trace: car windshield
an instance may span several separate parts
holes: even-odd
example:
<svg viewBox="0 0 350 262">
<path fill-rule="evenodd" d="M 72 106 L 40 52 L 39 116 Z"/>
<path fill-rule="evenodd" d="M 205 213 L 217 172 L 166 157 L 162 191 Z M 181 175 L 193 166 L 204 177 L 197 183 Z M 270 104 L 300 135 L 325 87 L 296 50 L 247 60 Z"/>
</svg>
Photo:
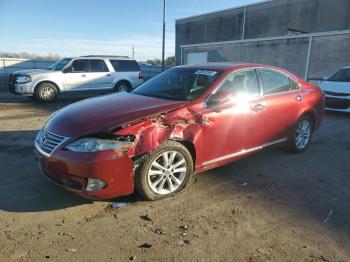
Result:
<svg viewBox="0 0 350 262">
<path fill-rule="evenodd" d="M 343 68 L 345 69 L 341 69 L 338 71 L 328 79 L 328 81 L 345 82 L 350 82 L 350 68 Z"/>
<path fill-rule="evenodd" d="M 203 70 L 187 68 L 174 68 L 166 71 L 160 74 L 149 80 L 135 89 L 132 93 L 147 96 L 167 99 L 176 100 L 187 100 L 189 101 L 197 98 L 203 94 L 219 76 L 223 72 L 217 71 L 207 70 Z"/>
<path fill-rule="evenodd" d="M 63 58 L 59 60 L 53 64 L 48 68 L 49 70 L 58 71 L 62 70 L 72 59 L 70 58 Z"/>
</svg>

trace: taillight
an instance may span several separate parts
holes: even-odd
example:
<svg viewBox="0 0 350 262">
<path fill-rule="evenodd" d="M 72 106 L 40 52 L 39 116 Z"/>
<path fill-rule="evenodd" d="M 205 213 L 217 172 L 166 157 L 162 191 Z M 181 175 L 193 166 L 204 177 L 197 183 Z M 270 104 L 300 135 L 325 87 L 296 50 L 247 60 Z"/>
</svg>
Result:
<svg viewBox="0 0 350 262">
<path fill-rule="evenodd" d="M 142 71 L 139 72 L 139 77 L 138 78 L 143 80 L 144 79 L 144 75 Z"/>
</svg>

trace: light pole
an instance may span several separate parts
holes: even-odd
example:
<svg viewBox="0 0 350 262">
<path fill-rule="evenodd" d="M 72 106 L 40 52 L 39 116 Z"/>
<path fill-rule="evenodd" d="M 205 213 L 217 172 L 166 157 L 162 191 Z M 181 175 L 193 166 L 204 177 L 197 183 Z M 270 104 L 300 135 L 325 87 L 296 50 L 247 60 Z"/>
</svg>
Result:
<svg viewBox="0 0 350 262">
<path fill-rule="evenodd" d="M 163 0 L 163 28 L 162 45 L 162 71 L 164 71 L 165 63 L 165 24 L 166 8 L 166 0 Z"/>
</svg>

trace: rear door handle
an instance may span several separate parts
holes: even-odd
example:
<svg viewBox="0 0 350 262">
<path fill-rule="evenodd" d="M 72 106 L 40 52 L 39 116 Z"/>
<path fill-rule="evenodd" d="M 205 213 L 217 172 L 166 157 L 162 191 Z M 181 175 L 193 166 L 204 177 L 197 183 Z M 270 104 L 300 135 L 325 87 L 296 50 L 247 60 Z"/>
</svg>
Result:
<svg viewBox="0 0 350 262">
<path fill-rule="evenodd" d="M 265 107 L 266 109 L 266 104 L 264 103 L 257 103 L 259 104 L 255 104 L 253 107 L 253 110 L 257 112 L 258 112 L 264 109 Z"/>
<path fill-rule="evenodd" d="M 86 77 L 86 74 L 82 74 L 81 77 Z"/>
<path fill-rule="evenodd" d="M 109 73 L 107 74 L 105 75 L 109 77 L 112 75 Z"/>
<path fill-rule="evenodd" d="M 302 101 L 304 98 L 305 97 L 301 95 L 297 95 L 296 98 L 297 101 Z"/>
</svg>

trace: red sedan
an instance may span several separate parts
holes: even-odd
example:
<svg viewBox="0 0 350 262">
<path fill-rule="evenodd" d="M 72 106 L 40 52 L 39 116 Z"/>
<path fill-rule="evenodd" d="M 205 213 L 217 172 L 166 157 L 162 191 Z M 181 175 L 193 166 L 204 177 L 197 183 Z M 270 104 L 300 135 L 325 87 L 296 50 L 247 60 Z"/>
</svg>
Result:
<svg viewBox="0 0 350 262">
<path fill-rule="evenodd" d="M 134 189 L 147 199 L 154 200 L 172 195 L 184 189 L 194 174 L 229 163 L 273 144 L 284 143 L 295 152 L 304 152 L 310 143 L 313 132 L 319 128 L 324 110 L 324 102 L 323 95 L 319 88 L 284 70 L 276 67 L 254 64 L 205 64 L 207 65 L 180 66 L 168 70 L 141 85 L 130 93 L 119 93 L 92 98 L 69 105 L 52 114 L 47 122 L 35 139 L 35 152 L 41 170 L 51 180 L 69 190 L 91 199 L 105 199 L 134 193 Z"/>
</svg>

